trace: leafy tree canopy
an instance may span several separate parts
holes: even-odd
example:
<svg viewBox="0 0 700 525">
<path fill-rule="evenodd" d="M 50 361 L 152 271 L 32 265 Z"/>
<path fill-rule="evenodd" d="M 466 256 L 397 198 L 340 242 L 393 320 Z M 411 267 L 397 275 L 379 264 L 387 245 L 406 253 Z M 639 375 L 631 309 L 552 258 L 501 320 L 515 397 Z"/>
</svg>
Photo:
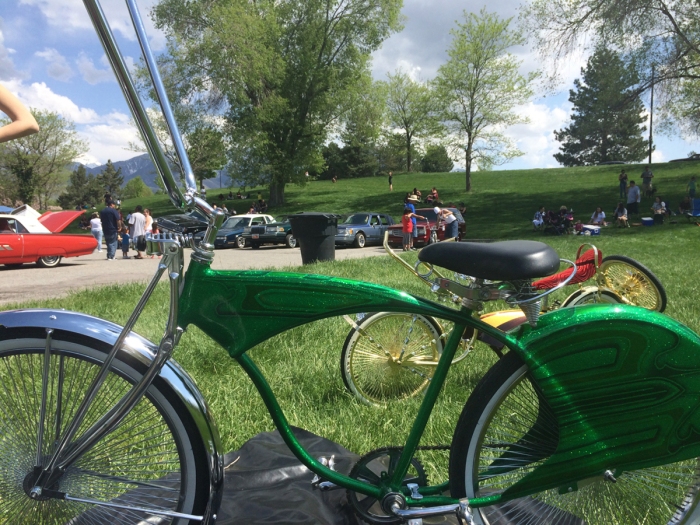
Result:
<svg viewBox="0 0 700 525">
<path fill-rule="evenodd" d="M 40 209 L 46 209 L 50 199 L 55 198 L 59 188 L 66 181 L 69 165 L 89 148 L 85 141 L 79 139 L 74 124 L 57 113 L 44 110 L 31 110 L 41 129 L 38 133 L 0 144 L 0 170 L 5 172 L 4 180 L 14 180 L 14 184 L 5 186 L 5 191 L 10 193 L 4 197 L 10 201 L 18 200 L 32 205 L 37 198 Z M 9 122 L 0 119 L 0 125 Z"/>
<path fill-rule="evenodd" d="M 596 48 L 601 45 L 623 52 L 635 65 L 642 78 L 636 90 L 642 92 L 657 83 L 657 99 L 663 103 L 662 113 L 671 119 L 679 119 L 681 129 L 697 136 L 700 131 L 700 89 L 700 23 L 697 3 L 690 0 L 669 1 L 665 0 L 609 0 L 598 2 L 587 0 L 532 0 L 522 11 L 522 20 L 532 36 L 543 58 L 542 62 L 551 64 L 550 77 L 556 81 L 560 63 L 569 59 L 572 52 Z"/>
<path fill-rule="evenodd" d="M 79 205 L 96 206 L 100 204 L 105 193 L 104 187 L 97 176 L 87 174 L 85 167 L 81 164 L 70 176 L 65 192 L 58 197 L 58 204 L 65 209 L 72 209 Z"/>
<path fill-rule="evenodd" d="M 152 191 L 145 183 L 141 178 L 137 176 L 127 182 L 122 191 L 124 199 L 131 199 L 136 198 L 147 197 L 152 195 Z"/>
<path fill-rule="evenodd" d="M 394 31 L 400 28 L 401 0 L 264 0 L 253 2 L 246 0 L 163 0 L 154 8 L 155 22 L 169 37 L 176 78 L 200 91 L 218 91 L 227 102 L 224 130 L 231 144 L 230 155 L 236 177 L 245 174 L 270 182 L 270 204 L 284 203 L 284 185 L 294 182 L 305 184 L 305 171 L 320 171 L 324 163 L 320 152 L 330 125 L 337 122 L 352 100 L 351 94 L 366 71 L 370 54 Z"/>
<path fill-rule="evenodd" d="M 502 131 L 509 126 L 528 121 L 515 111 L 515 107 L 526 102 L 532 95 L 531 84 L 537 75 L 522 76 L 519 72 L 521 62 L 507 50 L 524 43 L 523 35 L 509 27 L 512 19 L 503 19 L 482 9 L 479 14 L 464 12 L 465 21 L 451 31 L 453 39 L 448 50 L 449 60 L 439 68 L 435 83 L 438 96 L 442 103 L 442 119 L 446 124 L 451 139 L 453 152 L 460 151 L 464 155 L 466 172 L 465 191 L 471 191 L 471 172 L 475 161 L 478 166 L 491 166 L 502 163 L 522 154 Z"/>
<path fill-rule="evenodd" d="M 438 173 L 449 172 L 453 169 L 454 164 L 445 147 L 441 145 L 431 145 L 426 148 L 426 152 L 421 161 L 421 171 L 425 173 Z"/>
<path fill-rule="evenodd" d="M 413 80 L 404 71 L 399 70 L 393 74 L 389 74 L 386 86 L 387 94 L 387 113 L 389 124 L 394 128 L 402 131 L 404 147 L 404 167 L 406 171 L 412 171 L 415 159 L 413 153 L 415 146 L 416 139 L 434 137 L 440 135 L 441 127 L 437 117 L 437 106 L 434 94 L 429 85 Z"/>
<path fill-rule="evenodd" d="M 121 166 L 119 169 L 115 169 L 112 162 L 109 158 L 103 171 L 98 176 L 98 180 L 104 189 L 105 192 L 114 195 L 118 195 L 120 191 L 121 187 L 124 182 L 124 178 L 121 174 Z"/>
<path fill-rule="evenodd" d="M 571 90 L 569 100 L 574 106 L 570 126 L 555 132 L 556 139 L 561 142 L 561 152 L 554 155 L 557 161 L 566 166 L 587 165 L 616 160 L 630 162 L 636 162 L 642 160 L 648 152 L 648 144 L 641 134 L 647 128 L 641 125 L 645 119 L 642 114 L 644 106 L 640 98 L 633 90 L 638 81 L 638 77 L 634 69 L 624 64 L 619 55 L 605 48 L 599 48 L 589 59 L 586 67 L 581 70 L 582 78 L 574 81 L 575 89 Z"/>
</svg>

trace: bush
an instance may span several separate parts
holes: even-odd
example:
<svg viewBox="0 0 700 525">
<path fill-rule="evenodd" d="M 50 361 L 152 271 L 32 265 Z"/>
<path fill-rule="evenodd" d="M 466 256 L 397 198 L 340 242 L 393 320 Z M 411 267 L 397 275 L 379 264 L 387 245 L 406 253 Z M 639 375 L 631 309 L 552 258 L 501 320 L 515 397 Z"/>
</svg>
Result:
<svg viewBox="0 0 700 525">
<path fill-rule="evenodd" d="M 425 154 L 421 160 L 421 171 L 425 173 L 436 173 L 449 172 L 453 169 L 454 165 L 447 152 L 444 146 L 439 145 L 437 146 L 428 146 Z"/>
</svg>

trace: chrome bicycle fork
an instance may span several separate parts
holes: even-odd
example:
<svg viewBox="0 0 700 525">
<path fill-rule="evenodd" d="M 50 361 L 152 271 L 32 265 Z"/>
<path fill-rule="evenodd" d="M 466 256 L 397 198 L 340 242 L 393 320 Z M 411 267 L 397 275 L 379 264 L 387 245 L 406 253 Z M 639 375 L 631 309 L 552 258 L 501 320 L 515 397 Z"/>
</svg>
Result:
<svg viewBox="0 0 700 525">
<path fill-rule="evenodd" d="M 52 489 L 67 469 L 89 450 L 101 439 L 115 429 L 124 418 L 138 403 L 171 355 L 181 336 L 183 330 L 176 326 L 181 288 L 183 282 L 184 254 L 182 245 L 186 240 L 164 235 L 148 236 L 148 241 L 159 243 L 163 248 L 164 255 L 153 277 L 107 356 L 70 423 L 58 442 L 56 449 L 44 465 L 42 450 L 45 431 L 44 424 L 46 416 L 51 346 L 53 330 L 48 328 L 44 355 L 42 377 L 42 395 L 40 408 L 36 462 L 34 469 L 34 480 L 29 493 L 30 497 L 37 500 L 54 498 L 147 512 L 168 517 L 201 521 L 203 517 L 163 510 L 146 509 L 76 497 Z M 152 363 L 142 376 L 119 401 L 75 441 L 75 436 L 106 378 L 113 362 L 126 338 L 131 332 L 162 276 L 167 271 L 170 287 L 170 301 L 169 316 L 164 334 Z"/>
</svg>

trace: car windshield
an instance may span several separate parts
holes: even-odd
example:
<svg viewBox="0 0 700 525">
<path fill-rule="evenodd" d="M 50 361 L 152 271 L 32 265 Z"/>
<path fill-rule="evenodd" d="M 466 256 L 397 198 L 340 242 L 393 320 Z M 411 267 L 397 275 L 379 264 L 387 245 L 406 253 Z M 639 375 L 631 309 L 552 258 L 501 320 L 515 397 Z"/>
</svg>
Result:
<svg viewBox="0 0 700 525">
<path fill-rule="evenodd" d="M 222 229 L 231 229 L 242 228 L 248 226 L 250 222 L 250 217 L 233 217 L 226 220 L 222 226 Z"/>
<path fill-rule="evenodd" d="M 202 220 L 200 221 L 208 222 L 205 216 L 200 213 L 200 212 L 196 210 L 193 210 L 187 214 L 192 218 Z"/>
<path fill-rule="evenodd" d="M 288 216 L 284 215 L 285 216 L 280 216 L 276 218 L 275 217 L 275 222 L 281 223 L 288 222 L 289 222 L 289 220 Z"/>
<path fill-rule="evenodd" d="M 351 225 L 360 224 L 366 224 L 369 218 L 368 214 L 354 214 L 347 217 L 341 224 L 347 224 Z"/>
</svg>

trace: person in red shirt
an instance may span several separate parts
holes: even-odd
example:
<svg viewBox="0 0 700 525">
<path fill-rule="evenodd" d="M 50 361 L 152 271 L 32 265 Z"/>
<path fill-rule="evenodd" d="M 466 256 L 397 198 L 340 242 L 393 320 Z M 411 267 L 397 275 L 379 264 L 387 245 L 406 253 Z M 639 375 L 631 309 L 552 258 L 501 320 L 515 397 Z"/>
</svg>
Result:
<svg viewBox="0 0 700 525">
<path fill-rule="evenodd" d="M 422 216 L 416 214 L 412 212 L 411 208 L 405 207 L 403 215 L 401 220 L 402 222 L 402 227 L 403 239 L 402 243 L 403 247 L 403 251 L 409 251 L 411 248 L 410 244 L 411 242 L 411 237 L 415 226 L 413 223 L 412 218 L 416 218 L 425 220 L 426 218 Z"/>
</svg>

